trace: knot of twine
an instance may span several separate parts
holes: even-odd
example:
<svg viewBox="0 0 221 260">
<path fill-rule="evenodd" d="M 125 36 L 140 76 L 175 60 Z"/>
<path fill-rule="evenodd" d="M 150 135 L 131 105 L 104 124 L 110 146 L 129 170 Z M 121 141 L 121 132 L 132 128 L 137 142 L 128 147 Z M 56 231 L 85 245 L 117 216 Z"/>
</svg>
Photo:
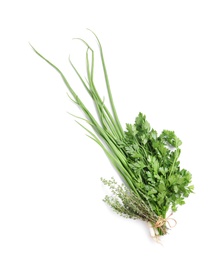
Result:
<svg viewBox="0 0 221 260">
<path fill-rule="evenodd" d="M 171 217 L 173 213 L 172 213 L 166 218 L 162 218 L 164 217 L 159 216 L 157 221 L 154 226 L 154 228 L 161 228 L 161 229 L 165 234 L 166 232 L 166 231 L 164 227 L 165 224 L 168 224 L 169 228 L 172 228 L 176 226 L 177 222 L 174 218 L 171 218 Z M 171 221 L 175 223 L 172 226 Z"/>
<path fill-rule="evenodd" d="M 150 227 L 150 234 L 153 239 L 158 243 L 162 245 L 161 241 L 160 240 L 159 230 L 156 229 L 159 228 L 165 235 L 167 232 L 167 228 L 168 230 L 167 224 L 169 227 L 169 229 L 175 227 L 177 223 L 177 221 L 173 218 L 171 218 L 171 217 L 173 213 L 172 213 L 166 218 L 161 217 L 163 216 L 159 216 L 157 221 L 153 226 L 153 223 Z M 171 221 L 175 223 L 172 226 Z"/>
</svg>

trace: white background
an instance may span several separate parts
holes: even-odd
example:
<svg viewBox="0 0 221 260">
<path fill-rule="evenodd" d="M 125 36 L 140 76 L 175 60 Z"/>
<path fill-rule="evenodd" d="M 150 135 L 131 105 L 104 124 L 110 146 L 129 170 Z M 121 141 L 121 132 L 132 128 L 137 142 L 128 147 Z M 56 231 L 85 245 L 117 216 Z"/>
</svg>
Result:
<svg viewBox="0 0 221 260">
<path fill-rule="evenodd" d="M 220 151 L 221 143 L 220 139 L 221 127 L 220 121 L 221 49 L 221 1 L 169 0 L 157 1 L 106 1 L 90 0 L 34 1 L 13 1 L 7 0 L 0 4 L 0 185 L 0 260 L 66 259 L 162 259 L 167 260 L 182 259 L 221 259 L 220 246 Z M 107 191 L 100 182 L 100 177 L 118 177 L 116 173 L 99 147 L 85 136 L 85 131 L 78 126 L 67 111 L 81 116 L 81 112 L 71 103 L 66 94 L 66 89 L 59 75 L 49 66 L 34 54 L 27 42 L 31 42 L 35 47 L 63 70 L 75 90 L 85 101 L 91 109 L 93 108 L 80 83 L 68 64 L 68 56 L 71 52 L 73 61 L 84 75 L 85 47 L 78 42 L 72 41 L 72 37 L 82 37 L 88 40 L 96 51 L 96 82 L 102 94 L 106 96 L 98 55 L 97 45 L 95 40 L 85 28 L 90 28 L 96 32 L 102 42 L 114 99 L 122 124 L 133 122 L 135 117 L 140 111 L 146 114 L 151 125 L 159 132 L 163 129 L 173 129 L 183 142 L 181 160 L 181 165 L 191 171 L 196 194 L 190 196 L 186 203 L 174 216 L 179 223 L 163 240 L 163 246 L 155 243 L 150 239 L 149 232 L 145 223 L 121 218 L 110 210 L 102 201 Z"/>
</svg>

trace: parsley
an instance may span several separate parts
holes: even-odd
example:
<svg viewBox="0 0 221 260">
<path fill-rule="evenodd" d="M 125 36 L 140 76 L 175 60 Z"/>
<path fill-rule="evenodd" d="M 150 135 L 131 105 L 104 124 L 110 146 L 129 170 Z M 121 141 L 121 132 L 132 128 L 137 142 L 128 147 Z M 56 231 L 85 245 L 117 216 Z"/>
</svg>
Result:
<svg viewBox="0 0 221 260">
<path fill-rule="evenodd" d="M 150 222 L 160 235 L 166 234 L 167 229 L 165 221 L 159 225 L 166 216 L 168 210 L 176 211 L 179 205 L 184 205 L 186 196 L 187 198 L 194 188 L 191 184 L 191 175 L 189 171 L 180 168 L 179 158 L 181 151 L 180 147 L 182 143 L 173 131 L 164 130 L 160 135 L 151 127 L 144 114 L 140 113 L 135 120 L 135 124 L 126 124 L 126 131 L 123 130 L 117 114 L 113 100 L 101 44 L 95 33 L 98 43 L 104 76 L 111 108 L 111 112 L 106 106 L 100 96 L 96 88 L 93 76 L 94 72 L 94 51 L 84 40 L 80 39 L 87 46 L 86 57 L 87 81 L 83 79 L 69 58 L 70 65 L 75 71 L 84 87 L 94 102 L 99 120 L 98 122 L 95 118 L 72 88 L 62 72 L 52 63 L 31 46 L 37 55 L 43 59 L 59 73 L 70 93 L 70 98 L 76 105 L 80 107 L 86 117 L 83 120 L 91 126 L 93 130 L 90 130 L 77 121 L 88 133 L 90 138 L 94 140 L 104 151 L 111 162 L 125 182 L 125 185 L 118 185 L 113 178 L 109 181 L 102 179 L 103 183 L 109 186 L 113 195 L 105 197 L 104 201 L 112 207 L 114 211 L 125 217 L 136 219 L 140 219 L 144 221 Z M 82 118 L 76 117 L 81 120 Z"/>
<path fill-rule="evenodd" d="M 193 186 L 190 185 L 191 179 L 191 175 L 186 169 L 180 169 L 180 163 L 179 161 L 181 140 L 177 137 L 173 131 L 164 130 L 159 136 L 155 130 L 151 129 L 150 125 L 146 120 L 146 116 L 141 113 L 140 112 L 135 121 L 135 125 L 127 125 L 127 130 L 124 137 L 122 147 L 125 151 L 126 156 L 129 166 L 133 172 L 134 182 L 137 190 L 145 202 L 149 201 L 151 207 L 157 215 L 165 218 L 168 210 L 171 206 L 173 211 L 176 211 L 178 206 L 184 204 L 184 198 L 189 196 L 189 195 L 193 190 Z M 145 197 L 141 195 L 145 193 Z"/>
</svg>

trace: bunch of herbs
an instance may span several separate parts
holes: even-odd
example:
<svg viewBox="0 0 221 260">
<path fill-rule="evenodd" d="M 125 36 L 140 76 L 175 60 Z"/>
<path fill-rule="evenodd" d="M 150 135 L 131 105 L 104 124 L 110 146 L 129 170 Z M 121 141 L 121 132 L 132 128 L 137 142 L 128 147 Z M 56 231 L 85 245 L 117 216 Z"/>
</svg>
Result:
<svg viewBox="0 0 221 260">
<path fill-rule="evenodd" d="M 117 114 L 112 95 L 106 67 L 102 47 L 100 42 L 96 35 L 92 32 L 95 36 L 98 43 L 102 66 L 108 94 L 111 110 L 106 105 L 100 96 L 95 85 L 94 78 L 94 52 L 87 42 L 79 38 L 86 46 L 86 68 L 87 78 L 85 81 L 74 65 L 69 56 L 69 61 L 71 66 L 79 78 L 83 86 L 91 98 L 94 102 L 99 120 L 96 120 L 94 116 L 73 89 L 60 69 L 48 60 L 42 55 L 32 46 L 35 53 L 43 59 L 59 73 L 70 93 L 71 100 L 83 111 L 85 118 L 76 117 L 87 123 L 92 129 L 87 128 L 79 121 L 76 122 L 88 132 L 88 136 L 96 142 L 103 150 L 122 178 L 125 184 L 118 186 L 114 179 L 108 180 L 102 179 L 103 183 L 109 186 L 112 192 L 112 196 L 106 196 L 104 201 L 112 207 L 114 211 L 125 217 L 136 219 L 140 219 L 151 223 L 157 234 L 163 235 L 167 233 L 166 221 L 163 222 L 162 226 L 154 226 L 160 218 L 165 220 L 168 210 L 176 211 L 178 206 L 185 204 L 185 199 L 194 190 L 191 184 L 191 174 L 186 170 L 180 168 L 179 156 L 181 152 L 180 147 L 182 143 L 173 131 L 164 130 L 160 135 L 151 127 L 144 114 L 140 113 L 135 120 L 135 124 L 126 124 L 126 131 L 124 131 Z"/>
</svg>

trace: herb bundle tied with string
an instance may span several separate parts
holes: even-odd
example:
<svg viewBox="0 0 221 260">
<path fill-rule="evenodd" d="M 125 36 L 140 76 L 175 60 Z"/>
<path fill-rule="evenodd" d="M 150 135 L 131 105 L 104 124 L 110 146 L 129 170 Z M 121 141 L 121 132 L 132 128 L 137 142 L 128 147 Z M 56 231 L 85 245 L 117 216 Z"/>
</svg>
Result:
<svg viewBox="0 0 221 260">
<path fill-rule="evenodd" d="M 112 177 L 110 180 L 101 179 L 105 185 L 109 186 L 112 196 L 107 196 L 103 199 L 112 209 L 123 217 L 143 220 L 149 224 L 152 236 L 156 238 L 167 233 L 170 226 L 169 222 L 171 214 L 168 216 L 169 212 L 175 212 L 178 206 L 185 204 L 185 199 L 192 192 L 194 188 L 191 184 L 191 175 L 189 171 L 180 168 L 179 158 L 181 151 L 180 147 L 182 143 L 173 131 L 164 130 L 160 135 L 151 127 L 144 114 L 139 113 L 133 124 L 126 124 L 126 130 L 124 131 L 117 114 L 112 95 L 105 63 L 101 44 L 97 36 L 92 32 L 96 38 L 98 43 L 102 66 L 104 76 L 111 109 L 108 108 L 99 94 L 95 85 L 94 78 L 94 52 L 87 42 L 79 38 L 86 46 L 86 66 L 87 78 L 85 81 L 74 65 L 69 56 L 69 61 L 71 66 L 94 103 L 99 120 L 96 120 L 94 116 L 82 101 L 71 86 L 61 70 L 43 56 L 32 46 L 34 52 L 55 69 L 60 75 L 69 91 L 71 100 L 83 111 L 85 118 L 77 117 L 87 123 L 90 128 L 84 126 L 80 121 L 76 122 L 88 132 L 88 136 L 96 142 L 103 150 L 123 180 L 123 184 L 119 185 Z"/>
</svg>

